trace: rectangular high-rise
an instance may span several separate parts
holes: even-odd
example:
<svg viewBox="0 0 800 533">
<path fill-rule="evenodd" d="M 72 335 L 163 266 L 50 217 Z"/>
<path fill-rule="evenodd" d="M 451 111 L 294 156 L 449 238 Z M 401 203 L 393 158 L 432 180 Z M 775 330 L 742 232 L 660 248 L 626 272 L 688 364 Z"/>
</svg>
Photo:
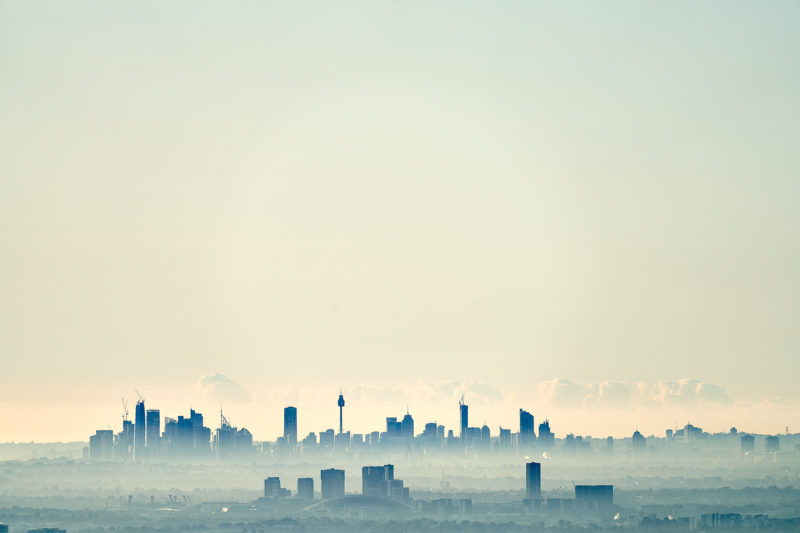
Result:
<svg viewBox="0 0 800 533">
<path fill-rule="evenodd" d="M 89 449 L 90 459 L 94 461 L 107 461 L 112 460 L 113 440 L 113 430 L 97 430 L 94 436 L 90 436 L 89 445 Z"/>
<path fill-rule="evenodd" d="M 139 460 L 144 456 L 144 452 L 146 445 L 146 414 L 145 405 L 143 400 L 139 400 L 136 405 L 135 410 L 134 443 L 134 459 Z"/>
<path fill-rule="evenodd" d="M 297 497 L 301 499 L 314 499 L 314 478 L 298 478 L 297 483 Z"/>
<path fill-rule="evenodd" d="M 284 437 L 289 445 L 293 447 L 297 444 L 297 408 L 292 406 L 284 407 Z"/>
<path fill-rule="evenodd" d="M 466 437 L 467 428 L 469 427 L 468 420 L 468 405 L 461 403 L 459 404 L 460 416 L 460 435 L 459 435 L 462 440 Z"/>
<path fill-rule="evenodd" d="M 526 497 L 533 499 L 541 499 L 541 464 L 536 462 L 530 462 L 526 464 Z"/>
<path fill-rule="evenodd" d="M 278 498 L 281 496 L 281 492 L 280 477 L 268 477 L 264 482 L 264 498 Z"/>
<path fill-rule="evenodd" d="M 394 469 L 393 465 L 385 465 L 383 466 L 364 466 L 362 469 L 362 495 L 366 496 L 381 497 L 390 497 L 391 481 L 394 480 Z"/>
<path fill-rule="evenodd" d="M 146 410 L 146 448 L 154 449 L 158 447 L 160 440 L 160 411 L 156 409 Z"/>
<path fill-rule="evenodd" d="M 534 418 L 532 414 L 520 408 L 519 413 L 519 443 L 522 445 L 529 445 L 534 442 L 535 438 L 534 422 Z"/>
<path fill-rule="evenodd" d="M 332 468 L 331 469 L 321 470 L 321 491 L 323 499 L 343 498 L 345 494 L 345 471 Z"/>
</svg>

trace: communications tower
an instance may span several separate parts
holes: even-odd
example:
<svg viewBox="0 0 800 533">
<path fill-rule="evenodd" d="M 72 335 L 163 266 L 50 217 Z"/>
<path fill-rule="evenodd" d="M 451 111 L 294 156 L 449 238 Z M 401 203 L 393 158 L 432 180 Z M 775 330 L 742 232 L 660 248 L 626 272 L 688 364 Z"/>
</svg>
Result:
<svg viewBox="0 0 800 533">
<path fill-rule="evenodd" d="M 339 433 L 343 433 L 343 408 L 345 404 L 345 403 L 341 389 L 340 388 L 340 393 L 338 399 L 337 406 L 338 404 L 340 414 L 340 418 Z"/>
</svg>

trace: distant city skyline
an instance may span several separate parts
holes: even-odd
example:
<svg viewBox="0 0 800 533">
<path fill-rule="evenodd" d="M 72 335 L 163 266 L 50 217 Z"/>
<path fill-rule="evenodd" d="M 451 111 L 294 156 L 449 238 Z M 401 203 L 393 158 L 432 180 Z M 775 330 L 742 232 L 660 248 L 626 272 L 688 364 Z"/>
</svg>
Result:
<svg viewBox="0 0 800 533">
<path fill-rule="evenodd" d="M 425 423 L 435 421 L 460 434 L 459 399 L 463 391 L 469 410 L 468 426 L 489 425 L 494 436 L 501 427 L 519 431 L 522 408 L 535 419 L 534 428 L 547 417 L 559 439 L 569 432 L 601 438 L 608 436 L 629 437 L 637 428 L 645 435 L 663 436 L 664 429 L 681 427 L 689 421 L 712 432 L 726 432 L 731 428 L 765 434 L 782 434 L 788 425 L 791 433 L 800 429 L 791 425 L 792 408 L 763 403 L 749 405 L 730 397 L 719 386 L 694 380 L 654 383 L 608 383 L 593 385 L 554 380 L 524 389 L 530 396 L 523 396 L 518 389 L 501 390 L 486 382 L 422 382 L 389 386 L 341 386 L 347 404 L 344 408 L 344 431 L 366 433 L 383 426 L 386 416 L 395 416 L 399 422 L 408 409 L 417 423 L 416 434 L 421 433 Z M 246 426 L 257 440 L 274 440 L 295 427 L 298 441 L 309 432 L 327 429 L 339 430 L 338 387 L 327 389 L 308 385 L 295 388 L 247 388 L 221 373 L 204 377 L 205 384 L 143 392 L 149 409 L 154 406 L 160 409 L 162 422 L 166 414 L 188 412 L 190 406 L 215 420 L 221 407 L 234 425 Z M 54 441 L 85 440 L 86 433 L 107 427 L 118 432 L 123 410 L 120 398 L 100 397 L 87 401 L 62 403 L 43 424 L 22 404 L 0 412 L 0 422 L 8 428 L 3 434 L 7 441 Z M 128 397 L 129 420 L 134 421 L 134 390 Z M 124 391 L 108 391 L 107 394 L 124 395 Z M 293 419 L 286 410 L 294 407 Z M 19 418 L 17 424 L 8 414 Z"/>
<path fill-rule="evenodd" d="M 272 438 L 283 431 L 282 408 L 301 399 L 298 428 L 339 425 L 335 399 L 341 385 L 347 397 L 344 426 L 367 429 L 387 411 L 401 416 L 407 405 L 424 419 L 457 416 L 449 407 L 466 388 L 472 422 L 503 412 L 499 423 L 510 426 L 521 407 L 589 434 L 626 434 L 637 425 L 644 434 L 686 419 L 716 430 L 738 424 L 764 433 L 800 426 L 800 208 L 800 116 L 800 37 L 797 2 L 683 1 L 653 3 L 557 2 L 328 3 L 150 4 L 91 0 L 81 3 L 0 2 L 0 438 L 11 440 L 84 439 L 97 419 L 115 421 L 117 399 L 139 390 L 171 412 L 217 411 L 221 402 L 234 420 L 252 420 L 254 434 Z M 330 414 L 319 409 L 335 396 Z"/>
<path fill-rule="evenodd" d="M 556 422 L 544 417 L 536 427 L 534 414 L 519 408 L 518 430 L 500 425 L 492 432 L 489 420 L 479 424 L 469 422 L 469 406 L 463 393 L 458 400 L 459 427 L 449 428 L 436 419 L 425 421 L 422 432 L 408 408 L 403 416 L 385 416 L 385 423 L 362 432 L 345 430 L 342 424 L 345 401 L 341 390 L 336 404 L 339 409 L 339 429 L 320 427 L 300 439 L 297 432 L 298 409 L 292 405 L 283 408 L 283 434 L 275 439 L 256 439 L 247 427 L 234 425 L 220 408 L 218 428 L 204 424 L 204 414 L 190 408 L 189 415 L 165 416 L 161 426 L 159 409 L 146 409 L 145 398 L 138 396 L 134 424 L 129 420 L 124 399 L 122 424 L 119 433 L 109 429 L 98 429 L 89 438 L 89 446 L 83 448 L 83 459 L 94 461 L 219 461 L 285 457 L 311 462 L 313 454 L 335 453 L 341 457 L 354 453 L 436 454 L 454 457 L 483 456 L 547 457 L 551 454 L 572 454 L 614 453 L 616 436 L 593 438 L 566 426 L 560 436 L 553 430 Z M 731 441 L 743 456 L 755 452 L 753 432 L 732 427 L 726 431 L 708 431 L 688 421 L 683 427 L 665 428 L 661 436 L 651 435 L 652 448 L 648 449 L 647 438 L 636 428 L 630 438 L 621 437 L 631 445 L 619 451 L 638 458 L 647 453 L 677 452 L 676 443 L 692 446 L 724 442 L 731 448 Z M 528 497 L 539 498 L 534 477 L 538 477 L 539 463 L 528 463 L 527 477 Z M 759 453 L 780 453 L 780 435 L 765 435 Z M 282 491 L 276 479 L 265 481 L 265 493 L 277 498 Z M 392 480 L 391 471 L 377 467 L 368 471 L 377 476 L 375 481 Z M 791 440 L 797 433 L 785 436 Z M 691 453 L 695 448 L 683 448 Z"/>
</svg>

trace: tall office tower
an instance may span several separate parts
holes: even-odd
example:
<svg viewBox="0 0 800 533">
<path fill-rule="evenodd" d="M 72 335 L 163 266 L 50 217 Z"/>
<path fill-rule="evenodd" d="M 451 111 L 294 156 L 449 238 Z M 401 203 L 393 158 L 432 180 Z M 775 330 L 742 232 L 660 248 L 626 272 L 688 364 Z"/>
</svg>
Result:
<svg viewBox="0 0 800 533">
<path fill-rule="evenodd" d="M 327 447 L 332 448 L 334 447 L 335 439 L 335 433 L 333 429 L 329 429 L 319 433 L 319 445 L 323 447 Z"/>
<path fill-rule="evenodd" d="M 414 438 L 414 422 L 413 418 L 407 410 L 407 414 L 403 418 L 401 424 L 401 435 L 404 439 L 408 439 L 410 440 Z"/>
<path fill-rule="evenodd" d="M 118 436 L 117 445 L 118 448 L 117 455 L 125 460 L 131 459 L 133 455 L 134 439 L 134 423 L 124 418 L 123 423 L 123 427 L 121 432 Z"/>
<path fill-rule="evenodd" d="M 539 440 L 540 446 L 547 449 L 551 449 L 554 447 L 555 441 L 554 433 L 551 432 L 548 419 L 546 420 L 539 425 Z"/>
<path fill-rule="evenodd" d="M 534 424 L 534 418 L 532 414 L 520 408 L 519 413 L 519 443 L 526 446 L 532 444 L 535 439 Z"/>
<path fill-rule="evenodd" d="M 297 408 L 290 406 L 284 408 L 284 437 L 289 445 L 293 447 L 297 444 Z"/>
<path fill-rule="evenodd" d="M 491 434 L 490 429 L 485 423 L 480 430 L 480 447 L 488 450 L 491 446 Z"/>
<path fill-rule="evenodd" d="M 114 439 L 112 430 L 97 430 L 94 436 L 90 436 L 89 443 L 89 449 L 90 459 L 93 461 L 108 461 L 113 459 L 113 445 Z"/>
<path fill-rule="evenodd" d="M 394 472 L 393 465 L 385 465 L 383 466 L 366 466 L 362 467 L 362 495 L 376 497 L 390 497 L 391 493 L 391 481 L 394 480 Z"/>
<path fill-rule="evenodd" d="M 323 499 L 343 498 L 345 494 L 345 471 L 337 469 L 331 468 L 325 470 L 321 470 L 321 493 Z"/>
<path fill-rule="evenodd" d="M 160 438 L 160 411 L 156 409 L 151 409 L 146 411 L 146 448 L 154 449 L 158 447 Z"/>
<path fill-rule="evenodd" d="M 499 430 L 499 446 L 502 448 L 511 448 L 511 430 L 500 427 Z"/>
<path fill-rule="evenodd" d="M 464 396 L 463 393 L 459 401 L 460 417 L 460 435 L 459 435 L 462 440 L 465 438 L 468 426 L 468 406 L 464 402 Z"/>
<path fill-rule="evenodd" d="M 614 440 L 613 436 L 608 436 L 606 440 L 607 444 L 607 451 L 609 452 L 613 452 L 614 444 Z"/>
<path fill-rule="evenodd" d="M 297 497 L 301 499 L 314 499 L 314 482 L 313 478 L 298 478 L 297 483 Z"/>
<path fill-rule="evenodd" d="M 527 498 L 540 499 L 541 497 L 541 464 L 536 462 L 526 463 L 526 494 Z"/>
<path fill-rule="evenodd" d="M 340 420 L 339 429 L 339 433 L 343 433 L 343 407 L 345 406 L 345 402 L 341 390 L 338 399 L 337 404 L 339 408 Z"/>
<path fill-rule="evenodd" d="M 134 444 L 134 459 L 138 460 L 144 457 L 146 444 L 146 413 L 144 399 L 140 398 L 136 405 L 135 410 Z"/>
<path fill-rule="evenodd" d="M 264 482 L 264 498 L 276 498 L 280 497 L 281 493 L 280 478 L 278 477 L 268 477 Z"/>
<path fill-rule="evenodd" d="M 396 417 L 386 417 L 386 436 L 389 438 L 396 438 L 402 436 L 402 422 L 398 422 Z"/>
</svg>

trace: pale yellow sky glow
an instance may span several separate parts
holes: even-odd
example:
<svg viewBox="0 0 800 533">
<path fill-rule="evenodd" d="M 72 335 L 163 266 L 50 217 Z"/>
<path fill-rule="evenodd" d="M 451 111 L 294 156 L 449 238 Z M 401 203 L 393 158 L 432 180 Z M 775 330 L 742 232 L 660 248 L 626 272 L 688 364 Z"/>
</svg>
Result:
<svg viewBox="0 0 800 533">
<path fill-rule="evenodd" d="M 120 398 L 138 389 L 169 417 L 197 406 L 216 424 L 219 404 L 259 439 L 276 438 L 283 405 L 299 405 L 301 433 L 332 427 L 338 386 L 347 390 L 350 429 L 371 431 L 409 406 L 420 427 L 428 420 L 455 425 L 457 395 L 466 390 L 478 422 L 515 428 L 519 406 L 552 419 L 556 432 L 628 435 L 637 427 L 650 434 L 689 420 L 715 432 L 735 425 L 766 433 L 800 425 L 800 327 L 800 150 L 800 45 L 797 2 L 578 2 L 304 3 L 110 2 L 1 2 L 0 11 L 0 441 L 82 439 L 98 428 L 119 426 Z M 218 373 L 234 384 L 221 390 L 202 381 Z"/>
</svg>

